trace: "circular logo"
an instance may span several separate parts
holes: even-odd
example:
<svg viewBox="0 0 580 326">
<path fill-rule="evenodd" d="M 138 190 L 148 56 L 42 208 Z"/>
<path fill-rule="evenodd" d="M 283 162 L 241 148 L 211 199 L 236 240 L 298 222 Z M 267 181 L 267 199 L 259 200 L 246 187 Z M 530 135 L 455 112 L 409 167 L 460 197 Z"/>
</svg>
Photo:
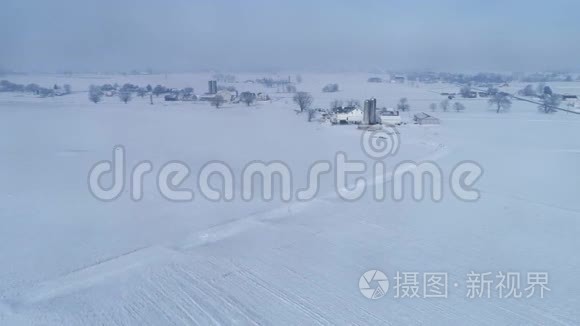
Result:
<svg viewBox="0 0 580 326">
<path fill-rule="evenodd" d="M 387 292 L 389 287 L 389 282 L 387 276 L 383 272 L 376 270 L 369 270 L 362 275 L 359 280 L 359 288 L 361 292 L 366 298 L 374 300 L 382 298 Z"/>
<path fill-rule="evenodd" d="M 384 129 L 371 131 L 367 130 L 362 133 L 361 143 L 364 153 L 373 159 L 384 159 L 389 156 L 393 156 L 398 152 L 400 145 L 399 131 L 393 127 L 388 126 Z"/>
</svg>

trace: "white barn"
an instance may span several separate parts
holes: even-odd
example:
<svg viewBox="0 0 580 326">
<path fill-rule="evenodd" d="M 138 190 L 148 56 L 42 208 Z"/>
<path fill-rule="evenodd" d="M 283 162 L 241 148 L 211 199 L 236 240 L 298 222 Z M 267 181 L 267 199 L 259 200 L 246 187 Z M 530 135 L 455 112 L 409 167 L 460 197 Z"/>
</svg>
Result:
<svg viewBox="0 0 580 326">
<path fill-rule="evenodd" d="M 356 107 L 346 107 L 344 108 L 336 108 L 334 118 L 332 122 L 336 124 L 340 124 L 361 123 L 363 120 L 363 112 L 360 108 Z"/>
<path fill-rule="evenodd" d="M 383 110 L 385 111 L 381 112 L 380 119 L 381 123 L 385 125 L 400 125 L 402 122 L 401 117 L 399 111 L 393 110 Z"/>
</svg>

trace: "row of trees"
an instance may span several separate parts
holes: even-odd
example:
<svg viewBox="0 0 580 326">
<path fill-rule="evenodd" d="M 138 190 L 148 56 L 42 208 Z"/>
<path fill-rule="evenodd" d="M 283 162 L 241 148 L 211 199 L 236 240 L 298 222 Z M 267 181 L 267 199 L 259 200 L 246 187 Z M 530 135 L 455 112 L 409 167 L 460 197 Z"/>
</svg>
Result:
<svg viewBox="0 0 580 326">
<path fill-rule="evenodd" d="M 151 93 L 157 97 L 163 94 L 169 93 L 173 89 L 161 85 L 157 85 L 154 87 L 149 84 L 144 87 L 130 83 L 126 83 L 121 86 L 115 83 L 116 84 L 105 84 L 98 86 L 94 86 L 104 92 L 113 92 L 118 93 L 127 92 L 136 93 L 138 96 L 143 97 L 148 94 Z M 190 87 L 184 89 L 180 91 L 187 92 L 193 94 L 194 90 Z"/>
<path fill-rule="evenodd" d="M 542 97 L 545 95 L 553 95 L 553 92 L 551 88 L 544 83 L 540 83 L 535 87 L 531 84 L 526 85 L 522 90 L 518 91 L 518 94 L 523 96 L 534 97 Z"/>
<path fill-rule="evenodd" d="M 501 92 L 495 92 L 488 101 L 488 105 L 496 107 L 496 112 L 499 113 L 503 110 L 508 110 L 511 106 L 512 102 L 508 94 Z M 466 109 L 465 105 L 459 102 L 454 102 L 452 105 L 450 99 L 445 99 L 437 105 L 436 103 L 429 104 L 431 111 L 436 111 L 439 107 L 444 113 L 452 109 L 457 112 L 461 112 Z"/>
<path fill-rule="evenodd" d="M 107 87 L 103 88 L 102 86 L 92 85 L 90 85 L 89 90 L 88 97 L 90 101 L 96 104 L 97 103 L 101 102 L 104 95 L 105 90 L 104 89 L 108 89 Z M 124 89 L 126 90 L 119 90 L 118 92 L 118 96 L 120 100 L 126 104 L 127 103 L 132 99 L 132 92 L 128 90 Z M 140 92 L 139 94 L 143 94 L 142 97 L 145 94 Z"/>
<path fill-rule="evenodd" d="M 426 82 L 431 83 L 441 81 L 441 82 L 454 83 L 467 84 L 471 83 L 478 84 L 493 84 L 509 82 L 515 78 L 512 76 L 493 73 L 479 73 L 472 75 L 452 73 L 436 72 L 412 72 L 410 73 L 405 73 L 409 81 Z"/>
<path fill-rule="evenodd" d="M 230 74 L 226 74 L 219 73 L 215 74 L 214 73 L 213 77 L 215 80 L 219 82 L 234 83 L 236 82 L 236 76 Z"/>
<path fill-rule="evenodd" d="M 339 85 L 335 83 L 331 84 L 328 84 L 323 87 L 322 91 L 325 92 L 338 92 L 339 90 Z"/>
<path fill-rule="evenodd" d="M 266 87 L 270 87 L 268 88 L 279 86 L 284 86 L 291 83 L 289 79 L 275 79 L 268 77 L 264 77 L 266 78 L 256 79 L 255 82 L 263 85 Z"/>
<path fill-rule="evenodd" d="M 48 96 L 63 95 L 67 95 L 72 93 L 72 89 L 70 85 L 66 84 L 62 86 L 55 84 L 51 87 L 42 87 L 37 84 L 33 83 L 27 84 L 28 85 L 14 83 L 3 79 L 0 83 L 0 92 L 26 92 L 31 93 L 45 97 Z"/>
<path fill-rule="evenodd" d="M 151 100 L 151 104 L 153 104 L 152 99 L 153 94 L 157 96 L 170 91 L 168 89 L 160 85 L 153 88 L 149 85 L 145 88 L 135 87 L 129 84 L 127 84 L 122 87 L 118 87 L 117 94 L 122 103 L 127 103 L 132 100 L 133 93 L 136 92 L 139 96 L 144 97 L 145 94 L 150 94 Z M 98 86 L 96 85 L 91 85 L 89 89 L 89 100 L 94 103 L 98 103 L 101 102 L 105 91 L 115 90 L 115 88 L 107 85 Z M 242 92 L 240 95 L 240 101 L 248 106 L 255 102 L 257 98 L 257 94 L 250 92 Z M 209 104 L 219 109 L 226 101 L 221 95 L 217 95 L 209 99 Z M 183 94 L 189 93 L 193 94 L 193 88 L 186 88 L 179 91 Z"/>
<path fill-rule="evenodd" d="M 525 76 L 520 79 L 524 82 L 529 82 L 533 83 L 540 82 L 571 82 L 575 79 L 569 74 L 555 73 L 535 73 L 530 75 Z M 580 81 L 580 76 L 576 76 L 576 81 Z"/>
<path fill-rule="evenodd" d="M 541 98 L 541 101 L 538 107 L 541 112 L 546 113 L 552 113 L 557 111 L 557 107 L 561 104 L 561 99 L 558 95 L 544 93 Z M 497 113 L 508 110 L 512 105 L 512 101 L 509 94 L 501 92 L 498 92 L 492 96 L 488 101 L 489 105 L 495 107 Z M 451 108 L 451 101 L 448 99 L 444 99 L 438 106 L 445 112 Z M 458 102 L 453 103 L 453 109 L 459 112 L 465 110 L 465 106 Z M 437 103 L 433 103 L 429 106 L 432 111 L 436 111 L 438 107 Z"/>
<path fill-rule="evenodd" d="M 551 88 L 544 83 L 538 83 L 535 88 L 531 83 L 527 85 L 521 90 L 518 93 L 523 96 L 533 97 L 537 97 L 540 99 L 540 103 L 538 107 L 539 111 L 545 113 L 551 113 L 556 112 L 562 100 L 561 96 L 555 94 Z"/>
<path fill-rule="evenodd" d="M 333 100 L 330 104 L 330 109 L 332 110 L 337 108 L 346 107 L 360 107 L 360 101 L 359 101 L 355 99 L 343 100 L 345 101 L 341 100 L 336 99 L 338 100 Z"/>
<path fill-rule="evenodd" d="M 360 107 L 360 101 L 354 99 L 344 101 L 342 100 L 333 100 L 330 104 L 330 108 L 331 110 L 345 106 L 346 107 Z M 401 98 L 398 104 L 397 105 L 397 109 L 400 111 L 405 112 L 410 111 L 411 107 L 407 98 Z"/>
<path fill-rule="evenodd" d="M 446 99 L 439 103 L 439 105 L 435 103 L 431 103 L 429 107 L 431 111 L 435 112 L 439 107 L 443 112 L 447 112 L 451 109 L 455 110 L 457 112 L 461 112 L 465 110 L 467 108 L 462 103 L 458 102 L 453 103 L 453 105 L 451 105 L 451 101 L 448 99 Z"/>
<path fill-rule="evenodd" d="M 125 84 L 124 86 L 117 90 L 108 87 L 108 85 L 96 86 L 98 85 L 90 85 L 89 90 L 88 96 L 89 100 L 95 104 L 101 102 L 104 95 L 106 91 L 117 91 L 117 94 L 120 100 L 121 101 L 126 104 L 131 101 L 133 96 L 133 92 L 136 92 L 140 97 L 144 97 L 148 92 L 144 89 L 140 88 L 130 84 Z M 152 105 L 152 99 L 151 102 Z"/>
<path fill-rule="evenodd" d="M 184 97 L 190 97 L 194 96 L 194 88 L 189 87 L 176 91 L 170 88 L 168 88 L 162 85 L 157 85 L 154 87 L 150 85 L 143 87 L 129 83 L 120 86 L 117 84 L 91 85 L 89 88 L 89 100 L 94 103 L 98 103 L 102 101 L 103 96 L 109 92 L 111 96 L 116 94 L 123 103 L 127 103 L 132 100 L 134 94 L 142 98 L 149 95 L 151 104 L 153 104 L 153 96 L 157 97 L 163 94 L 175 92 Z"/>
</svg>

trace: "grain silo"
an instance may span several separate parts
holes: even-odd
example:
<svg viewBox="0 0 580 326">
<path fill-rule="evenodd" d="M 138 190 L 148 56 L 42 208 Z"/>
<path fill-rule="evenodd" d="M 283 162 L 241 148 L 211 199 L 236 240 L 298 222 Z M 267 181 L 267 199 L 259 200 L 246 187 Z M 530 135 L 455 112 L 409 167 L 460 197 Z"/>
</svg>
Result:
<svg viewBox="0 0 580 326">
<path fill-rule="evenodd" d="M 364 101 L 364 106 L 363 119 L 362 124 L 367 125 L 373 125 L 378 123 L 378 121 L 376 113 L 376 99 L 372 98 Z"/>
<path fill-rule="evenodd" d="M 217 92 L 217 81 L 213 80 L 209 80 L 211 81 L 208 81 L 208 94 L 216 94 Z"/>
</svg>

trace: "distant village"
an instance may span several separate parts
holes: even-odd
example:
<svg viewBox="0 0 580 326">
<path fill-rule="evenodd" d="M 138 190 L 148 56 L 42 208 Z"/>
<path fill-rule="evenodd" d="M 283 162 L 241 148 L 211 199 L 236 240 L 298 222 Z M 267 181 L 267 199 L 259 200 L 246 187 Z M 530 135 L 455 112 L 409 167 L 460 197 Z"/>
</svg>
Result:
<svg viewBox="0 0 580 326">
<path fill-rule="evenodd" d="M 465 105 L 457 100 L 462 98 L 466 100 L 484 98 L 488 100 L 490 105 L 497 106 L 497 112 L 508 109 L 512 100 L 523 100 L 538 104 L 547 113 L 554 112 L 564 106 L 563 110 L 580 111 L 580 102 L 577 94 L 555 94 L 546 82 L 565 82 L 580 81 L 580 77 L 575 78 L 571 75 L 551 73 L 547 74 L 513 75 L 487 74 L 483 73 L 472 75 L 424 72 L 426 73 L 390 73 L 387 79 L 376 76 L 367 78 L 367 83 L 383 83 L 408 84 L 412 86 L 416 83 L 431 84 L 439 83 L 455 85 L 457 92 L 440 92 L 441 102 L 429 104 L 430 114 L 422 111 L 413 114 L 413 122 L 422 125 L 433 125 L 440 124 L 440 120 L 432 114 L 439 110 L 460 112 L 466 109 Z M 400 125 L 408 122 L 403 120 L 400 114 L 411 110 L 408 99 L 402 97 L 396 107 L 377 107 L 376 99 L 367 99 L 361 104 L 359 100 L 353 99 L 346 101 L 334 100 L 328 109 L 312 108 L 313 99 L 311 94 L 298 91 L 296 85 L 302 82 L 302 77 L 298 75 L 293 78 L 261 78 L 243 81 L 244 84 L 257 84 L 273 90 L 271 93 L 291 93 L 293 102 L 299 107 L 298 113 L 307 112 L 308 121 L 316 120 L 336 125 L 356 124 L 362 127 L 376 125 Z M 196 94 L 192 87 L 180 88 L 169 88 L 162 85 L 151 85 L 141 86 L 129 83 L 121 85 L 115 84 L 91 85 L 88 91 L 88 99 L 95 104 L 106 98 L 118 97 L 122 103 L 129 103 L 134 97 L 147 98 L 152 105 L 157 98 L 167 102 L 206 102 L 218 109 L 225 104 L 244 104 L 248 106 L 256 103 L 272 101 L 271 95 L 261 92 L 239 91 L 231 84 L 236 83 L 236 76 L 225 74 L 215 74 L 212 79 L 207 81 L 207 91 Z M 41 98 L 48 97 L 65 96 L 73 93 L 71 86 L 67 84 L 42 87 L 36 84 L 20 85 L 3 79 L 0 83 L 0 92 L 16 92 L 32 94 Z M 530 82 L 516 94 L 511 94 L 502 90 L 514 82 Z M 325 93 L 339 92 L 340 88 L 338 84 L 333 83 L 322 86 L 321 91 Z"/>
</svg>

